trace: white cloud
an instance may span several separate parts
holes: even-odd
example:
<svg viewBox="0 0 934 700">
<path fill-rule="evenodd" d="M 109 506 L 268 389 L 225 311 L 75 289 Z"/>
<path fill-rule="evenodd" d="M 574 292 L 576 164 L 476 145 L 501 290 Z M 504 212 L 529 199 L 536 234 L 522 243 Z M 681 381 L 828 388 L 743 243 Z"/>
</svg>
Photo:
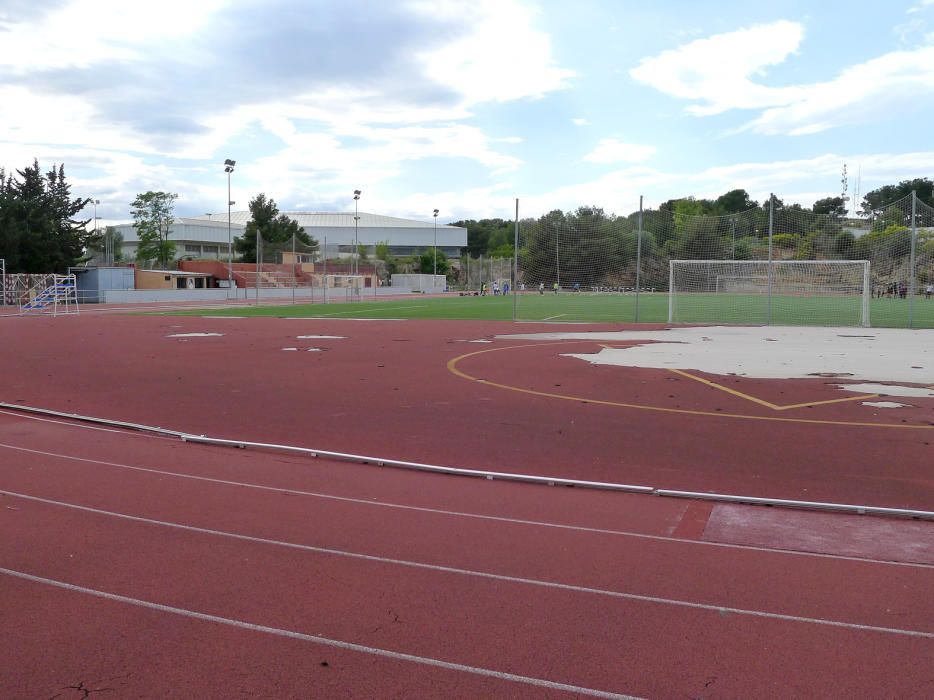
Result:
<svg viewBox="0 0 934 700">
<path fill-rule="evenodd" d="M 793 102 L 800 94 L 800 88 L 770 88 L 753 81 L 751 76 L 762 76 L 767 67 L 780 64 L 799 47 L 804 35 L 803 26 L 798 23 L 783 20 L 766 25 L 758 25 L 693 41 L 676 49 L 665 51 L 654 57 L 643 58 L 629 73 L 633 79 L 672 96 L 702 102 L 687 109 L 691 112 L 700 115 L 716 114 L 735 108 L 752 109 Z"/>
<path fill-rule="evenodd" d="M 621 162 L 630 163 L 642 162 L 648 160 L 655 154 L 657 149 L 653 146 L 624 143 L 612 138 L 608 138 L 600 141 L 592 151 L 583 157 L 583 161 L 594 163 L 617 163 Z"/>
<path fill-rule="evenodd" d="M 200 0 L 194 3 L 184 0 L 167 0 L 157 3 L 128 3 L 123 0 L 73 0 L 62 8 L 52 10 L 35 24 L 12 21 L 1 27 L 4 49 L 0 54 L 0 64 L 20 74 L 39 68 L 87 67 L 108 60 L 146 60 L 149 47 L 158 46 L 165 50 L 167 41 L 180 40 L 174 52 L 184 50 L 184 39 L 199 31 L 224 4 L 222 0 Z"/>
<path fill-rule="evenodd" d="M 766 109 L 747 126 L 758 133 L 799 135 L 814 133 L 842 125 L 870 121 L 879 114 L 891 116 L 892 105 L 910 105 L 920 97 L 930 94 L 934 86 L 934 46 L 910 51 L 892 52 L 846 69 L 831 81 L 803 86 L 799 98 L 792 103 Z"/>
<path fill-rule="evenodd" d="M 924 11 L 925 8 L 934 5 L 934 0 L 920 0 L 907 10 L 907 14 L 912 14 Z"/>
<path fill-rule="evenodd" d="M 847 68 L 829 81 L 771 88 L 752 78 L 764 76 L 764 68 L 780 63 L 797 50 L 803 37 L 803 28 L 797 23 L 780 21 L 698 40 L 643 60 L 629 73 L 633 78 L 672 96 L 693 101 L 686 111 L 696 115 L 712 115 L 735 109 L 755 109 L 763 111 L 744 128 L 763 134 L 812 134 L 842 125 L 871 121 L 881 112 L 890 114 L 890 105 L 930 93 L 934 85 L 934 46 L 892 52 Z"/>
<path fill-rule="evenodd" d="M 449 0 L 444 2 L 415 2 L 411 6 L 422 14 L 459 20 L 471 27 L 469 33 L 439 48 L 418 54 L 427 75 L 440 84 L 448 86 L 462 95 L 467 104 L 493 101 L 504 102 L 529 97 L 539 97 L 549 92 L 566 88 L 574 72 L 557 66 L 552 56 L 549 36 L 533 28 L 534 10 L 514 0 L 480 0 L 469 4 Z"/>
<path fill-rule="evenodd" d="M 583 118 L 573 118 L 572 123 L 577 126 L 587 126 L 591 124 L 587 119 Z"/>
</svg>

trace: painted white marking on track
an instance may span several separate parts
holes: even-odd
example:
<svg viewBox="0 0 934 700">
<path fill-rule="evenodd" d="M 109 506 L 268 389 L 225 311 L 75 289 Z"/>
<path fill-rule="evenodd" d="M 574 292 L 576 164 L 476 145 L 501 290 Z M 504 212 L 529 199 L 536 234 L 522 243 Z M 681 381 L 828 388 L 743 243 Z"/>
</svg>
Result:
<svg viewBox="0 0 934 700">
<path fill-rule="evenodd" d="M 860 631 L 878 632 L 906 636 L 934 639 L 934 632 L 871 625 L 750 609 L 739 608 L 640 594 L 514 576 L 388 557 L 264 538 L 126 514 L 8 491 L 0 489 L 0 494 L 22 499 L 91 513 L 119 519 L 248 542 L 392 565 L 550 589 L 648 603 L 754 617 L 835 627 Z"/>
<path fill-rule="evenodd" d="M 408 319 L 400 318 L 350 318 L 327 316 L 311 316 L 307 317 L 285 317 L 280 320 L 290 320 L 307 321 L 316 319 L 334 321 L 403 321 Z"/>
<path fill-rule="evenodd" d="M 593 689 L 537 678 L 389 650 L 278 628 L 271 627 L 171 606 L 80 586 L 23 572 L 0 567 L 0 573 L 8 576 L 126 604 L 195 619 L 278 636 L 310 642 L 336 648 L 456 671 L 555 690 L 571 692 L 590 697 L 607 698 L 611 700 L 641 700 L 634 696 Z"/>
<path fill-rule="evenodd" d="M 0 443 L 0 448 L 52 457 L 72 461 L 95 464 L 144 473 L 148 473 L 216 484 L 310 497 L 369 506 L 410 511 L 527 526 L 549 528 L 576 532 L 617 536 L 676 544 L 764 552 L 784 556 L 839 560 L 876 565 L 929 569 L 933 569 L 934 565 L 921 563 L 880 560 L 863 557 L 771 548 L 767 547 L 682 538 L 644 533 L 548 522 L 417 506 L 309 491 L 215 478 L 125 464 L 46 451 Z"/>
<path fill-rule="evenodd" d="M 170 338 L 183 338 L 206 337 L 221 337 L 225 334 L 220 333 L 208 332 L 194 332 L 192 333 L 179 333 L 166 335 L 165 337 Z"/>
</svg>

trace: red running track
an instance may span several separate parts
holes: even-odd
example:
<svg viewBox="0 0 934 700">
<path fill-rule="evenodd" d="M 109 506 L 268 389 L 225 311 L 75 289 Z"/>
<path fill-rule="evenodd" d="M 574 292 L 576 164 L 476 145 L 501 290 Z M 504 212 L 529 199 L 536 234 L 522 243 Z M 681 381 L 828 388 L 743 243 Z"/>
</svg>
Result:
<svg viewBox="0 0 934 700">
<path fill-rule="evenodd" d="M 233 693 L 280 697 L 574 697 L 591 693 L 608 697 L 930 697 L 934 689 L 934 567 L 722 545 L 702 540 L 705 504 L 653 497 L 492 482 L 194 445 L 0 412 L 0 695 L 7 697 L 80 697 L 88 690 L 110 689 L 117 697 L 230 697 Z"/>
<path fill-rule="evenodd" d="M 934 478 L 930 466 L 934 400 L 919 400 L 893 418 L 856 402 L 813 406 L 780 413 L 665 371 L 600 367 L 564 357 L 564 353 L 596 351 L 595 343 L 468 342 L 541 325 L 481 322 L 406 321 L 356 322 L 338 318 L 297 320 L 106 316 L 92 318 L 0 319 L 0 334 L 15 341 L 0 343 L 0 400 L 149 424 L 229 438 L 282 443 L 454 466 L 646 485 L 661 488 L 934 510 Z M 730 386 L 781 405 L 840 398 L 824 381 L 733 380 Z M 172 338 L 170 334 L 211 331 L 220 337 Z M 457 362 L 456 369 L 484 383 L 455 375 L 447 365 L 457 357 L 478 352 Z M 599 401 L 656 407 L 659 411 L 603 404 Z M 341 339 L 297 339 L 302 335 L 336 335 Z M 340 309 L 333 314 L 353 315 L 357 311 Z"/>
</svg>

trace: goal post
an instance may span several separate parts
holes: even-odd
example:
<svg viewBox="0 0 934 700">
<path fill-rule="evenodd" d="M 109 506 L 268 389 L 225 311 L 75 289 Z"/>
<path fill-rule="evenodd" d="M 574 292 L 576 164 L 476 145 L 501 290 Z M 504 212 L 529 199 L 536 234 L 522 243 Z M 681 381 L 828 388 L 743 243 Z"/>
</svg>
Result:
<svg viewBox="0 0 934 700">
<path fill-rule="evenodd" d="M 745 261 L 723 260 L 671 260 L 669 264 L 669 323 L 706 323 L 752 325 L 811 325 L 870 326 L 870 262 L 863 260 L 791 260 L 773 261 L 755 260 Z"/>
</svg>

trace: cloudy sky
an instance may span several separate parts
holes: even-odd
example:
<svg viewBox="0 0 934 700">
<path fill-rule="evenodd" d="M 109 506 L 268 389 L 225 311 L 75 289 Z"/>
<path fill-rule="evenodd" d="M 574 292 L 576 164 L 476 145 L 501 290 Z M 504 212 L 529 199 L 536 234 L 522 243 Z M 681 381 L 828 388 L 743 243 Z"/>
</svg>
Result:
<svg viewBox="0 0 934 700">
<path fill-rule="evenodd" d="M 760 200 L 770 193 L 804 204 L 841 192 L 840 169 L 847 162 L 852 195 L 859 173 L 861 192 L 903 179 L 934 175 L 934 0 L 851 1 L 775 0 L 765 3 L 737 1 L 519 0 L 165 0 L 138 4 L 122 0 L 0 0 L 0 168 L 21 168 L 37 157 L 44 168 L 63 161 L 76 194 L 100 199 L 99 217 L 125 221 L 136 193 L 152 189 L 178 192 L 178 215 L 226 211 L 225 157 L 237 160 L 232 197 L 243 210 L 251 197 L 263 191 L 285 210 L 350 211 L 353 189 L 362 189 L 361 211 L 429 220 L 435 207 L 443 220 L 512 215 L 516 196 L 523 216 L 595 203 L 619 214 L 637 209 L 640 193 L 650 207 L 675 196 L 713 196 L 743 186 Z"/>
</svg>

